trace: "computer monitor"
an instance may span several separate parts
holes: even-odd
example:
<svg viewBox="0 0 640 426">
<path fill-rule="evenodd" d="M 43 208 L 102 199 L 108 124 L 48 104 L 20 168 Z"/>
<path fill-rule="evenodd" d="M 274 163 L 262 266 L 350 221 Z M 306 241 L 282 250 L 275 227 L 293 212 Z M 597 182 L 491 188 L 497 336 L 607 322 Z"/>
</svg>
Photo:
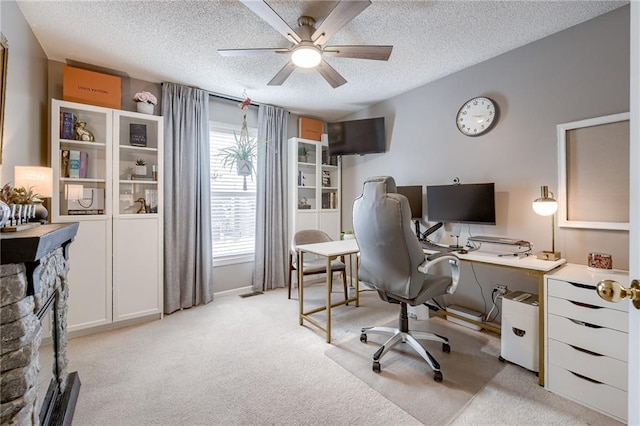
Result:
<svg viewBox="0 0 640 426">
<path fill-rule="evenodd" d="M 423 215 L 423 210 L 422 208 L 423 202 L 422 185 L 415 185 L 411 186 L 397 186 L 397 193 L 403 195 L 408 199 L 411 211 L 411 215 L 412 219 L 421 219 Z"/>
<path fill-rule="evenodd" d="M 422 185 L 414 185 L 410 186 L 397 186 L 397 193 L 403 195 L 408 199 L 410 207 L 412 219 L 415 221 L 415 228 L 416 234 L 419 239 L 421 238 L 420 228 L 420 224 L 419 220 L 422 219 L 423 214 L 422 205 L 423 204 Z"/>
<path fill-rule="evenodd" d="M 478 184 L 461 184 L 430 186 L 426 186 L 427 200 L 427 214 L 429 221 L 452 223 L 487 224 L 496 225 L 495 208 L 495 194 L 494 183 L 480 183 Z"/>
</svg>

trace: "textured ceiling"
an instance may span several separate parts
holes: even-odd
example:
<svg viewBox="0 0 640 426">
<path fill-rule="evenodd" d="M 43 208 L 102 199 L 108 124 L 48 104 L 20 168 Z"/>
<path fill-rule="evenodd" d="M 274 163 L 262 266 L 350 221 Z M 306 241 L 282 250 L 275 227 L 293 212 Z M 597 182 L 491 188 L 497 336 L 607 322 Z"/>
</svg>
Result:
<svg viewBox="0 0 640 426">
<path fill-rule="evenodd" d="M 295 113 L 333 120 L 377 102 L 394 96 L 625 5 L 629 1 L 383 1 L 377 0 L 331 38 L 329 45 L 371 44 L 394 45 L 389 62 L 341 58 L 326 59 L 349 82 L 334 90 L 316 71 L 296 69 L 282 86 L 266 86 L 269 81 L 287 62 L 286 55 L 250 57 L 222 57 L 215 50 L 220 48 L 290 47 L 290 42 L 240 3 L 232 0 L 180 1 L 45 1 L 17 0 L 18 4 L 49 59 L 62 62 L 83 63 L 118 71 L 133 78 L 155 82 L 170 81 L 196 87 L 240 99 L 244 90 L 255 102 L 281 106 Z M 336 3 L 332 1 L 269 1 L 269 5 L 294 29 L 300 15 L 310 15 L 320 22 Z"/>
</svg>

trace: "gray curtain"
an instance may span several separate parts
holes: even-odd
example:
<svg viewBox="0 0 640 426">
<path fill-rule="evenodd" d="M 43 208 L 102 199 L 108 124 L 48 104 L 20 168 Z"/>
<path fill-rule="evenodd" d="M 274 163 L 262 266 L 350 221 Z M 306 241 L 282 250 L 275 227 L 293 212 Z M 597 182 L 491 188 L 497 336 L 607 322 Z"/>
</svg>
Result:
<svg viewBox="0 0 640 426">
<path fill-rule="evenodd" d="M 255 256 L 252 288 L 257 291 L 265 290 L 286 286 L 286 269 L 288 252 L 287 229 L 287 134 L 288 111 L 268 105 L 260 105 L 258 113 L 258 163 Z"/>
<path fill-rule="evenodd" d="M 164 82 L 162 90 L 162 114 L 164 118 L 165 153 L 164 158 L 165 175 L 164 206 L 164 312 L 168 314 L 180 309 L 210 302 L 213 298 L 212 274 L 213 268 L 212 253 L 209 152 L 209 94 L 203 90 Z"/>
</svg>

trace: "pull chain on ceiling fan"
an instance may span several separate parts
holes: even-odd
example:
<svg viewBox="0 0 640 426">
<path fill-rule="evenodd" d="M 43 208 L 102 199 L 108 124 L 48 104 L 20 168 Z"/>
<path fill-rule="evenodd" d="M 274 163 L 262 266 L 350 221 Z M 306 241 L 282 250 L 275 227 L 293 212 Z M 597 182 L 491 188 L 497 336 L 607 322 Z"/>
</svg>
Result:
<svg viewBox="0 0 640 426">
<path fill-rule="evenodd" d="M 289 48 L 220 49 L 216 50 L 221 56 L 254 56 L 274 53 L 279 54 L 290 54 L 290 60 L 272 79 L 267 85 L 282 85 L 296 67 L 307 68 L 315 68 L 334 89 L 346 83 L 345 79 L 332 67 L 324 60 L 326 56 L 387 61 L 394 46 L 378 45 L 363 45 L 325 46 L 325 44 L 336 32 L 353 19 L 371 4 L 370 0 L 340 0 L 320 25 L 316 28 L 314 18 L 307 16 L 301 16 L 298 20 L 298 27 L 294 30 L 263 0 L 239 0 L 247 7 L 294 44 Z"/>
</svg>

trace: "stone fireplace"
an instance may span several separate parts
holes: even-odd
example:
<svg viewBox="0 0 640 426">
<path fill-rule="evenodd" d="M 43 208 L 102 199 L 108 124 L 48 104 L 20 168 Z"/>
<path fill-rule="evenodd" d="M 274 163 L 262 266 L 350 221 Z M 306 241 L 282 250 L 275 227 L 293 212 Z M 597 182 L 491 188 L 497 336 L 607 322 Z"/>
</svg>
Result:
<svg viewBox="0 0 640 426">
<path fill-rule="evenodd" d="M 68 373 L 66 352 L 67 334 L 66 314 L 69 290 L 67 281 L 68 263 L 68 248 L 77 231 L 78 223 L 44 225 L 20 232 L 0 234 L 0 423 L 4 425 L 70 424 L 81 384 L 77 373 Z M 41 366 L 38 354 L 43 332 L 42 322 L 45 316 L 52 319 L 51 329 L 54 357 L 52 365 Z M 38 374 L 41 368 L 51 370 L 51 382 L 45 394 L 39 391 Z"/>
</svg>

